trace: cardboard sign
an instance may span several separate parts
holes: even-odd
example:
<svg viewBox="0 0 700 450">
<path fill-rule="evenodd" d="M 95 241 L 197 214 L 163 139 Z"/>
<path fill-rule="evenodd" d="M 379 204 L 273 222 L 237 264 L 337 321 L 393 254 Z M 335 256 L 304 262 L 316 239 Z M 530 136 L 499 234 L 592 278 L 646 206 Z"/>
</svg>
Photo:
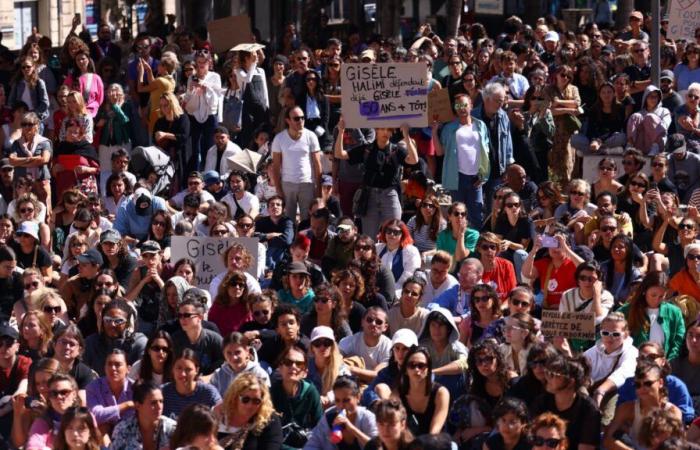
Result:
<svg viewBox="0 0 700 450">
<path fill-rule="evenodd" d="M 476 14 L 497 15 L 503 15 L 504 7 L 504 0 L 475 0 L 474 9 Z"/>
<path fill-rule="evenodd" d="M 209 34 L 209 40 L 213 46 L 214 52 L 218 53 L 227 51 L 238 44 L 252 42 L 252 32 L 249 15 L 242 15 L 240 16 L 233 16 L 215 20 L 208 23 L 207 26 Z"/>
<path fill-rule="evenodd" d="M 694 41 L 694 33 L 696 28 L 700 27 L 700 0 L 670 0 L 669 9 L 669 22 L 667 39 L 687 39 L 690 41 Z"/>
<path fill-rule="evenodd" d="M 426 66 L 421 63 L 394 63 L 364 64 L 350 63 L 341 65 L 342 103 L 342 114 L 348 128 L 380 128 L 384 127 L 397 128 L 405 123 L 412 127 L 428 127 L 428 95 Z"/>
<path fill-rule="evenodd" d="M 595 340 L 595 319 L 593 313 L 585 312 L 563 312 L 548 310 L 542 310 L 542 316 L 541 331 L 544 336 L 552 337 L 561 336 L 559 337 L 592 340 Z"/>
<path fill-rule="evenodd" d="M 445 123 L 454 120 L 455 117 L 452 110 L 448 89 L 446 87 L 441 89 L 434 89 L 428 93 L 428 118 L 431 123 L 435 120 L 441 123 Z"/>
<path fill-rule="evenodd" d="M 227 249 L 236 242 L 243 245 L 253 257 L 251 265 L 248 269 L 249 273 L 257 278 L 256 272 L 257 268 L 258 238 L 229 238 L 173 236 L 171 244 L 171 260 L 174 264 L 181 259 L 186 258 L 193 260 L 196 266 L 196 278 L 195 283 L 196 287 L 207 290 L 212 279 L 227 269 L 222 257 Z"/>
</svg>

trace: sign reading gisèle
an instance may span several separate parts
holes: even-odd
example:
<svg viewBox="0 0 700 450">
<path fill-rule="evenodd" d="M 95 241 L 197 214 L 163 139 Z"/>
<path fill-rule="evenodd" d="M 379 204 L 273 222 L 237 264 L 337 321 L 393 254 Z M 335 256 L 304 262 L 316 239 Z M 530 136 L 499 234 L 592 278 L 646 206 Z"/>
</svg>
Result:
<svg viewBox="0 0 700 450">
<path fill-rule="evenodd" d="M 413 127 L 428 127 L 428 99 L 427 72 L 425 64 L 413 63 L 381 63 L 375 64 L 349 63 L 341 65 L 342 103 L 342 114 L 348 128 L 397 128 L 404 124 Z"/>
<path fill-rule="evenodd" d="M 544 336 L 582 339 L 591 340 L 595 340 L 595 319 L 593 313 L 585 312 L 563 312 L 548 310 L 542 310 L 541 332 Z"/>
<path fill-rule="evenodd" d="M 700 25 L 700 0 L 671 0 L 668 9 L 669 22 L 668 31 L 668 39 L 684 39 L 693 40 L 695 35 L 695 31 Z"/>
<path fill-rule="evenodd" d="M 174 264 L 181 259 L 187 258 L 195 262 L 196 274 L 195 285 L 200 288 L 208 290 L 211 280 L 227 268 L 223 258 L 227 249 L 235 243 L 239 243 L 245 247 L 252 256 L 251 266 L 246 270 L 256 278 L 257 262 L 258 240 L 254 238 L 226 238 L 173 236 L 171 244 L 171 260 Z"/>
</svg>

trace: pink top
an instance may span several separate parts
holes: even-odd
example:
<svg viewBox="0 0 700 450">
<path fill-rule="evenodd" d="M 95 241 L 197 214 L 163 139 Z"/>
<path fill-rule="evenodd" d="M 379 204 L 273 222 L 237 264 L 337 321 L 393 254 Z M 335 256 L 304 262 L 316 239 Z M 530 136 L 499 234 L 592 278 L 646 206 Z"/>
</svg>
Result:
<svg viewBox="0 0 700 450">
<path fill-rule="evenodd" d="M 208 320 L 216 324 L 219 329 L 222 336 L 226 336 L 232 332 L 238 330 L 242 324 L 253 319 L 244 302 L 237 303 L 231 306 L 224 306 L 214 302 L 208 314 Z"/>
<path fill-rule="evenodd" d="M 83 95 L 83 99 L 87 98 L 86 104 L 86 108 L 91 117 L 94 119 L 104 99 L 104 88 L 103 83 L 99 75 L 93 73 L 91 74 L 84 74 L 79 77 L 79 92 Z M 64 84 L 72 89 L 74 86 L 74 81 L 73 77 L 70 73 L 65 79 Z M 87 88 L 89 75 L 93 76 L 90 85 L 90 89 L 87 95 L 85 95 Z"/>
<path fill-rule="evenodd" d="M 29 431 L 29 436 L 24 450 L 51 450 L 53 441 L 53 430 L 43 418 L 38 418 L 33 421 Z"/>
</svg>

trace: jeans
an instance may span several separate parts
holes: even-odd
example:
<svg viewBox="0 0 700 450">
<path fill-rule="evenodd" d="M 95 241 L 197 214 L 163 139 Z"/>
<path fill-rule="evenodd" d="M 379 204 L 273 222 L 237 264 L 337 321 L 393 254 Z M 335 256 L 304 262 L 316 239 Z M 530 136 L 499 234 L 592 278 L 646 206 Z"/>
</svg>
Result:
<svg viewBox="0 0 700 450">
<path fill-rule="evenodd" d="M 214 131 L 217 125 L 216 115 L 209 115 L 206 121 L 203 123 L 198 122 L 193 116 L 189 116 L 190 124 L 190 133 L 192 145 L 192 157 L 189 163 L 188 172 L 195 171 L 203 171 L 206 159 L 206 153 L 214 144 Z M 183 174 L 185 177 L 187 174 Z"/>
<path fill-rule="evenodd" d="M 458 190 L 451 193 L 453 202 L 456 201 L 463 202 L 466 206 L 468 214 L 468 220 L 472 227 L 478 229 L 481 225 L 483 218 L 484 201 L 483 194 L 483 186 L 474 187 L 474 183 L 479 179 L 476 175 L 467 175 L 460 173 L 458 175 Z"/>
<path fill-rule="evenodd" d="M 369 188 L 370 192 L 366 214 L 361 217 L 362 225 L 362 233 L 367 235 L 375 239 L 383 223 L 391 219 L 401 219 L 402 210 L 398 193 L 395 188 Z"/>
</svg>

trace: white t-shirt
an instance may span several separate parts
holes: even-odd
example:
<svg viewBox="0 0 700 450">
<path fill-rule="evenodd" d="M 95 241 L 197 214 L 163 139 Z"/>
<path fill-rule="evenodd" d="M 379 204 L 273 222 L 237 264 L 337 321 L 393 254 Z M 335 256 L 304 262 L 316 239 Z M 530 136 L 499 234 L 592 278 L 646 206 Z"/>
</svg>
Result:
<svg viewBox="0 0 700 450">
<path fill-rule="evenodd" d="M 471 124 L 462 126 L 457 130 L 456 134 L 458 165 L 459 172 L 465 175 L 477 175 L 480 161 L 480 137 Z"/>
<path fill-rule="evenodd" d="M 663 346 L 665 341 L 665 336 L 663 330 L 661 326 L 658 322 L 659 312 L 659 308 L 647 308 L 646 311 L 650 321 L 650 326 L 649 339 L 647 339 L 651 342 L 656 342 Z"/>
<path fill-rule="evenodd" d="M 259 212 L 260 208 L 260 202 L 257 196 L 247 191 L 246 191 L 242 199 L 237 201 L 238 203 L 246 214 L 250 214 L 253 209 Z M 237 210 L 236 203 L 233 198 L 234 193 L 229 193 L 221 199 L 221 202 L 225 204 L 229 207 L 230 217 L 235 217 L 236 212 Z"/>
<path fill-rule="evenodd" d="M 291 138 L 287 130 L 282 131 L 276 135 L 272 143 L 272 153 L 282 153 L 282 158 L 281 177 L 283 182 L 294 183 L 309 183 L 313 182 L 313 176 L 311 160 L 311 154 L 320 151 L 320 146 L 317 136 L 309 130 L 303 128 L 301 137 L 296 141 Z"/>
<path fill-rule="evenodd" d="M 358 356 L 362 357 L 365 363 L 365 367 L 369 370 L 374 370 L 379 364 L 388 363 L 390 357 L 391 345 L 391 340 L 384 335 L 381 335 L 378 344 L 373 347 L 368 347 L 363 338 L 363 332 L 359 332 L 341 339 L 339 343 L 339 349 L 344 357 L 354 356 Z"/>
</svg>

